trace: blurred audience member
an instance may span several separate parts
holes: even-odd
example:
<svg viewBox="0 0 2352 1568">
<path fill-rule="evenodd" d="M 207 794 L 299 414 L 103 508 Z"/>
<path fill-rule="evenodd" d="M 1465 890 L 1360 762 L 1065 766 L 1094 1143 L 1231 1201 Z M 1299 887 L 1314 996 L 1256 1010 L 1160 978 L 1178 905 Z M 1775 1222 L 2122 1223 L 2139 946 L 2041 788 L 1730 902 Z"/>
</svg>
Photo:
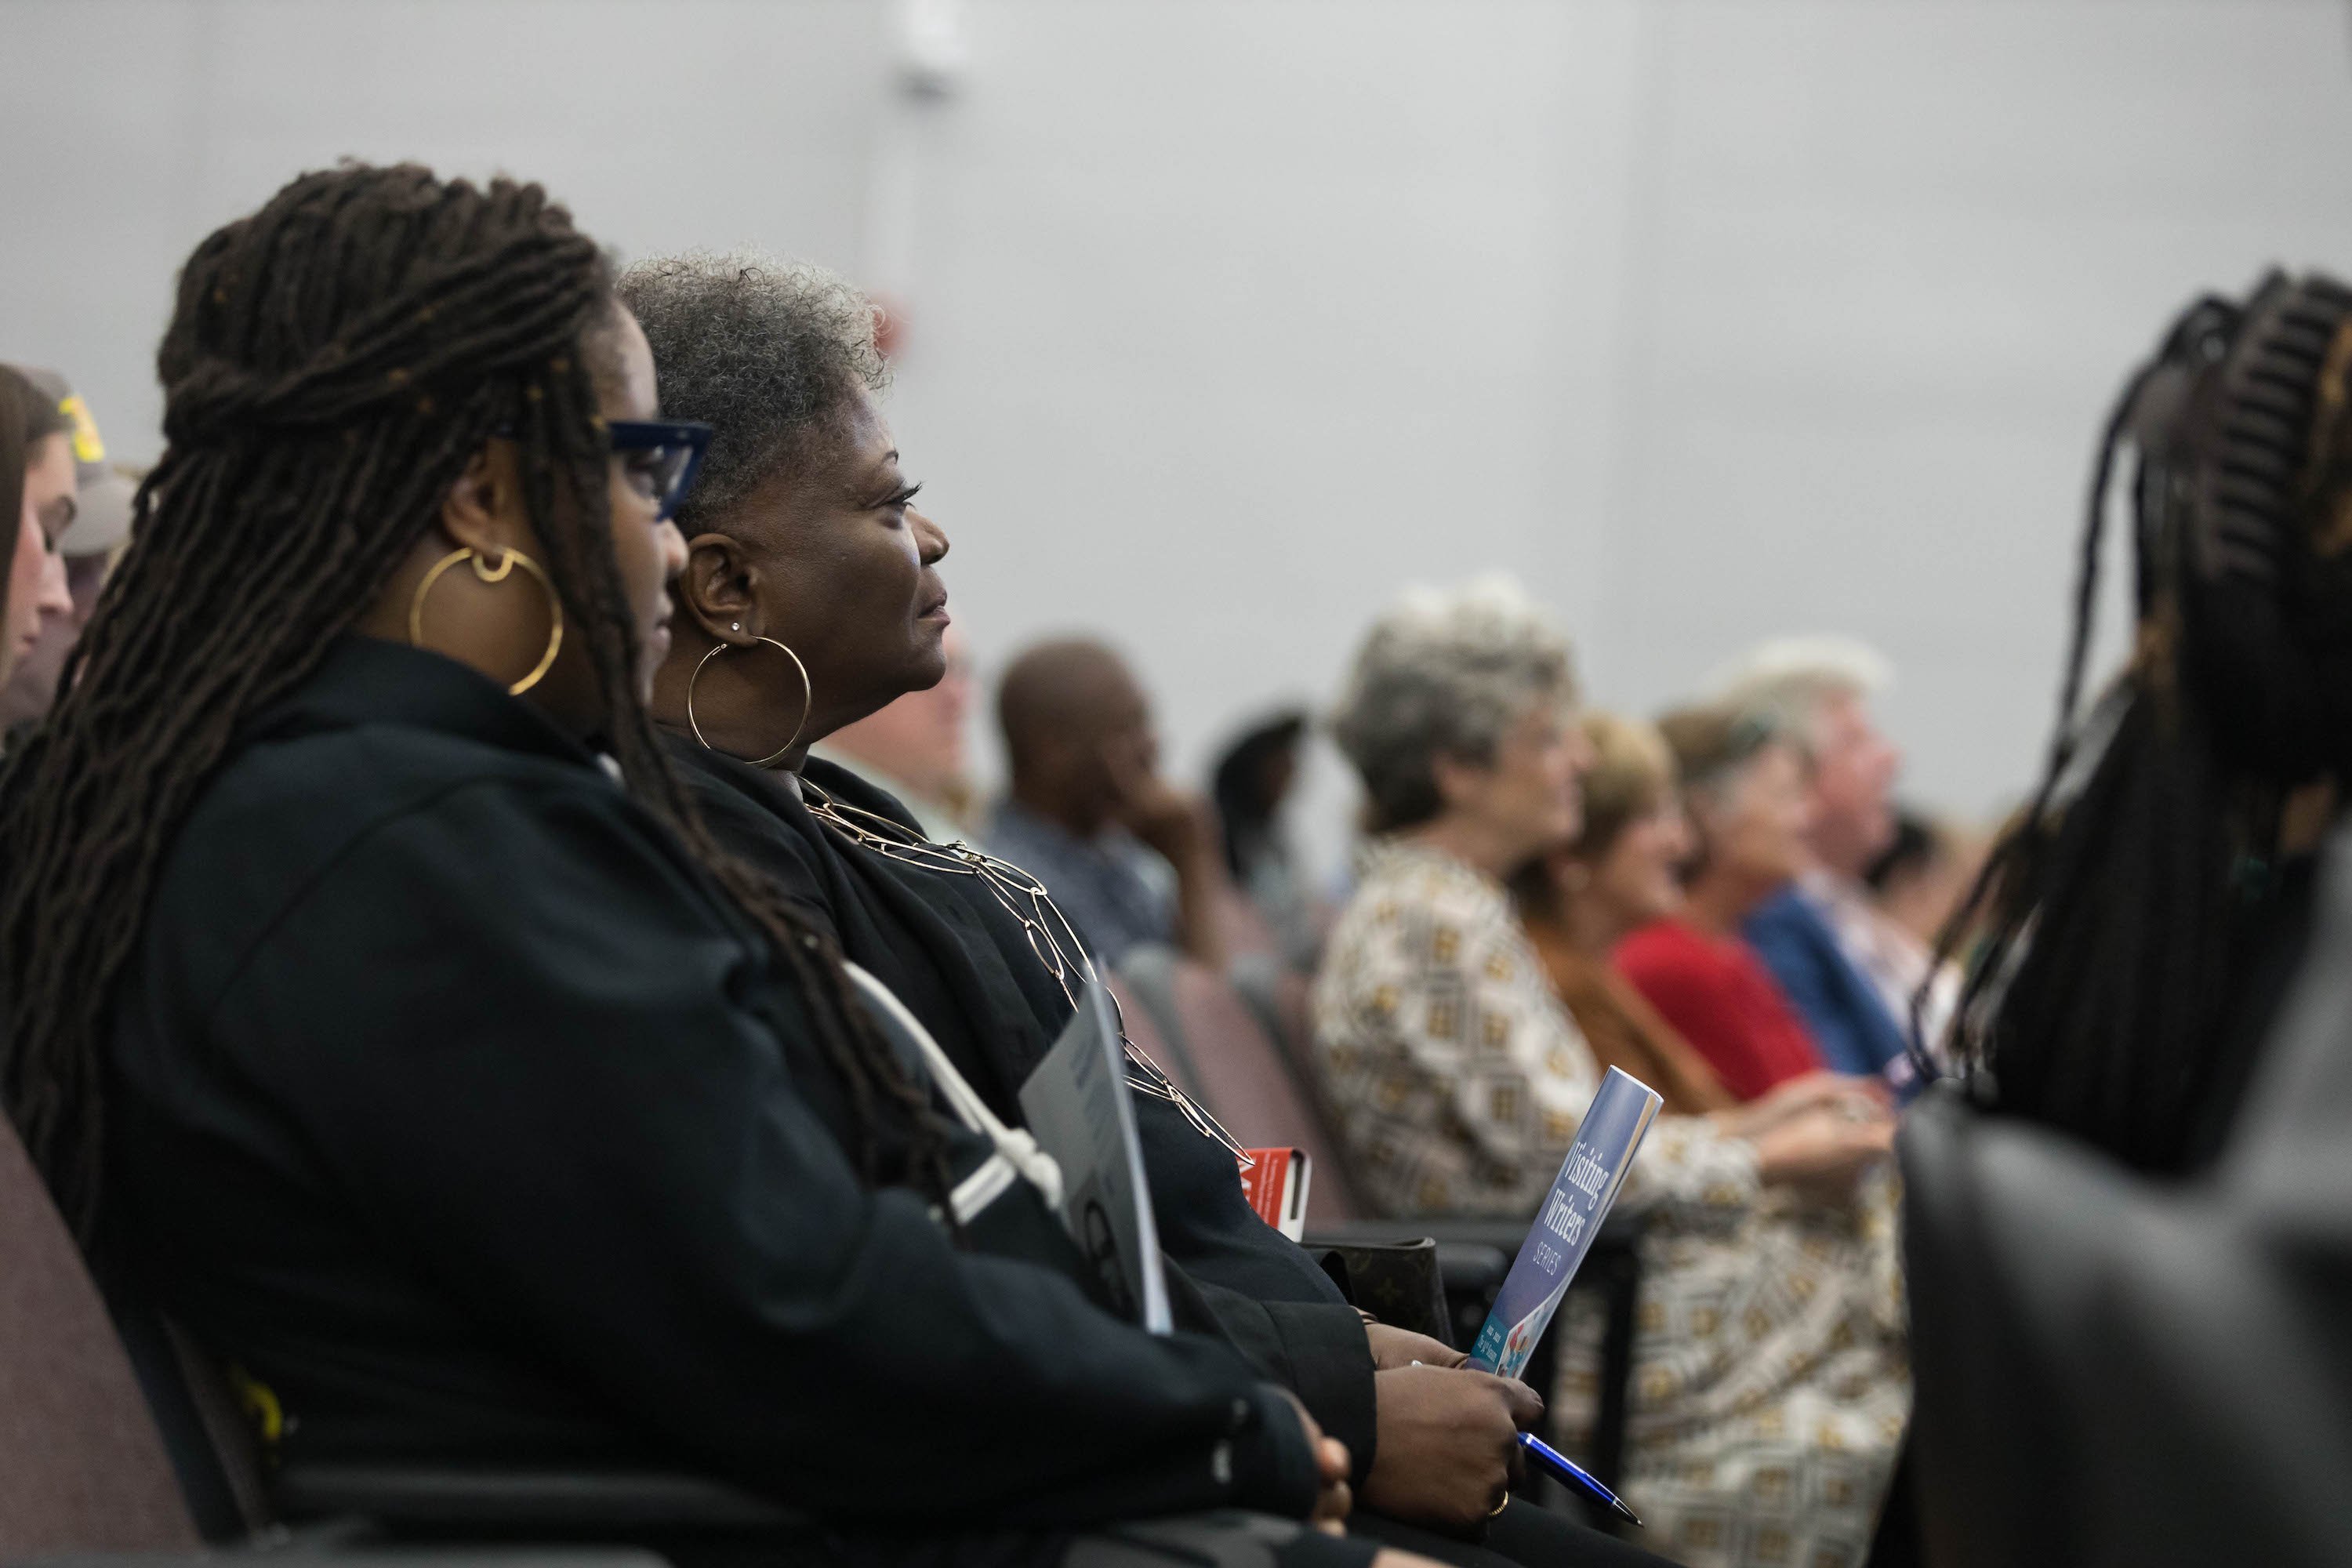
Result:
<svg viewBox="0 0 2352 1568">
<path fill-rule="evenodd" d="M 1213 773 L 1213 795 L 1222 828 L 1227 865 L 1235 885 L 1272 931 L 1283 959 L 1299 969 L 1311 969 L 1324 927 L 1323 908 L 1297 864 L 1280 814 L 1297 780 L 1300 748 L 1308 730 L 1307 714 L 1292 710 L 1251 727 L 1227 747 Z"/>
<path fill-rule="evenodd" d="M 1370 831 L 1357 891 L 1335 928 L 1315 993 L 1317 1047 L 1330 1101 L 1366 1187 L 1386 1212 L 1530 1215 L 1551 1184 L 1601 1079 L 1601 1064 L 1551 990 L 1513 911 L 1502 880 L 1579 831 L 1578 776 L 1589 764 L 1564 637 L 1507 583 L 1489 581 L 1448 593 L 1416 592 L 1375 625 L 1355 662 L 1333 729 L 1368 790 Z M 1656 1121 L 1624 1186 L 1620 1208 L 1643 1216 L 1643 1305 L 1633 1372 L 1627 1493 L 1660 1549 L 1689 1563 L 1860 1563 L 1909 1404 L 1888 1186 L 1883 1169 L 1892 1125 L 1876 1098 L 1845 1081 L 1818 1078 L 1752 1107 Z M 1601 1322 L 1564 1322 L 1554 1417 L 1579 1438 L 1595 1415 Z"/>
<path fill-rule="evenodd" d="M 1802 637 L 1769 642 L 1740 660 L 1724 684 L 1721 702 L 1736 712 L 1763 715 L 1793 737 L 1810 761 L 1812 813 L 1808 861 L 1799 880 L 1754 912 L 1746 923 L 1746 936 L 1806 1020 L 1824 1061 L 1839 1072 L 1908 1074 L 1905 1044 L 1912 998 L 1931 972 L 1927 949 L 1877 910 L 1862 878 L 1895 833 L 1890 791 L 1900 768 L 1900 755 L 1875 725 L 1868 703 L 1892 679 L 1885 659 L 1860 643 L 1836 637 Z M 1947 1019 L 1928 1018 L 1928 1038 L 1940 1038 Z"/>
<path fill-rule="evenodd" d="M 1679 909 L 1641 927 L 1619 943 L 1614 961 L 1632 984 L 1712 1066 L 1726 1088 L 1740 1100 L 1753 1100 L 1776 1086 L 1821 1069 L 1822 1055 L 1779 984 L 1741 936 L 1742 921 L 1789 886 L 1806 862 L 1805 835 L 1811 817 L 1802 756 L 1766 716 L 1710 706 L 1671 713 L 1660 724 L 1684 783 L 1696 842 L 1684 868 L 1685 896 Z"/>
<path fill-rule="evenodd" d="M 944 637 L 945 674 L 930 688 L 908 691 L 864 719 L 835 730 L 811 752 L 851 772 L 905 805 L 926 837 L 942 843 L 974 837 L 976 803 L 969 772 L 967 740 L 973 682 L 971 662 L 961 628 L 950 623 Z"/>
<path fill-rule="evenodd" d="M 73 521 L 76 509 L 74 460 L 66 415 L 28 377 L 13 368 L 0 364 L 0 500 L 11 506 L 16 521 L 6 588 L 5 628 L 0 628 L 0 679 L 9 679 L 16 666 L 33 650 L 48 626 L 71 616 L 73 607 L 59 547 L 60 538 Z"/>
<path fill-rule="evenodd" d="M 1916 939 L 1924 950 L 1932 951 L 1984 863 L 1986 847 L 1981 837 L 1942 819 L 1906 811 L 1898 815 L 1895 832 L 1886 849 L 1871 865 L 1863 877 L 1881 913 Z"/>
<path fill-rule="evenodd" d="M 137 484 L 134 476 L 108 462 L 98 427 L 83 399 L 55 372 L 31 370 L 25 376 L 66 419 L 75 473 L 75 514 L 70 535 L 62 542 L 62 563 L 72 607 L 69 613 L 45 619 L 37 640 L 0 689 L 0 730 L 36 719 L 48 711 L 64 662 L 93 607 L 111 560 L 128 536 Z"/>
<path fill-rule="evenodd" d="M 1601 1068 L 1618 1067 L 1660 1092 L 1667 1114 L 1694 1115 L 1727 1109 L 1737 1102 L 1710 1066 L 1609 962 L 1612 950 L 1630 931 L 1676 913 L 1684 901 L 1678 872 L 1692 849 L 1690 829 L 1676 791 L 1673 756 L 1657 731 L 1638 721 L 1596 711 L 1581 721 L 1594 760 L 1583 781 L 1582 830 L 1573 844 L 1537 858 L 1511 883 L 1521 918 L 1553 984 Z"/>
<path fill-rule="evenodd" d="M 1129 949 L 1146 942 L 1169 943 L 1213 969 L 1223 967 L 1216 905 L 1227 884 L 1213 811 L 1204 800 L 1172 787 L 1159 773 L 1159 747 L 1149 700 L 1121 656 L 1099 641 L 1069 637 L 1035 645 L 1015 658 L 999 685 L 998 711 L 1011 773 L 1009 792 L 985 830 L 990 847 L 1042 881 L 1098 958 L 1115 966 Z"/>
</svg>

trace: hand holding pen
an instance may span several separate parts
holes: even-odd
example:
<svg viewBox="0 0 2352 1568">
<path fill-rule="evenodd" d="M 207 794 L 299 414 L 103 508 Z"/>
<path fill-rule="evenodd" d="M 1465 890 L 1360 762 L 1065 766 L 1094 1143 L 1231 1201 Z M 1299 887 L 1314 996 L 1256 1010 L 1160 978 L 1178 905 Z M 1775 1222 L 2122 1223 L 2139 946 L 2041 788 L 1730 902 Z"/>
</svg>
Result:
<svg viewBox="0 0 2352 1568">
<path fill-rule="evenodd" d="M 1607 1486 L 1531 1432 L 1520 1430 L 1517 1439 L 1525 1457 L 1557 1479 L 1639 1528 L 1643 1522 L 1638 1516 Z M 1425 1363 L 1415 1359 L 1410 1364 L 1418 1367 Z M 1499 1504 L 1494 1511 L 1502 1511 Z"/>
</svg>

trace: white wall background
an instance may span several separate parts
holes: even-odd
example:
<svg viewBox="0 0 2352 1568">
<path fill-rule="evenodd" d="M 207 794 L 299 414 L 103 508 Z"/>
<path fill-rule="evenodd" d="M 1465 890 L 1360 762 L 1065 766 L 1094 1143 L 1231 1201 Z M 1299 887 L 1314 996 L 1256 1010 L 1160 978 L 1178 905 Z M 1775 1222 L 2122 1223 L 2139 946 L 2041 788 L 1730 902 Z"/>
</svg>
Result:
<svg viewBox="0 0 2352 1568">
<path fill-rule="evenodd" d="M 1990 811 L 2031 773 L 2055 684 L 2069 554 L 2094 427 L 2120 374 L 2191 289 L 2243 284 L 2269 258 L 2352 271 L 2352 24 L 2337 0 L 929 0 L 951 25 L 952 90 L 929 99 L 905 89 L 908 11 L 879 0 L 14 0 L 0 5 L 0 353 L 74 374 L 122 453 L 152 455 L 158 403 L 151 364 L 178 258 L 294 172 L 347 153 L 539 177 L 625 253 L 748 241 L 818 258 L 891 293 L 910 320 L 894 413 L 911 467 L 957 542 L 950 581 L 985 662 L 1050 628 L 1107 629 L 1137 655 L 1187 769 L 1245 710 L 1329 692 L 1365 619 L 1405 582 L 1515 570 L 1570 623 L 1598 700 L 1649 710 L 1756 637 L 1785 629 L 1858 632 L 1894 656 L 1904 682 L 1885 706 L 1921 799 Z M 1328 762 L 1317 777 L 1313 837 L 1335 847 L 1342 791 Z"/>
</svg>

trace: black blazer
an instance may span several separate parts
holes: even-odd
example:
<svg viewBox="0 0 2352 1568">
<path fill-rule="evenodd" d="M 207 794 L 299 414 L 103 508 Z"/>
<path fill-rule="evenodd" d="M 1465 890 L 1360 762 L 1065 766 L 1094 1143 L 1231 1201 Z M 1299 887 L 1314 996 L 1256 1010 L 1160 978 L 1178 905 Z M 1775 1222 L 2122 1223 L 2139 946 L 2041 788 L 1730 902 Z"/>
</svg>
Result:
<svg viewBox="0 0 2352 1568">
<path fill-rule="evenodd" d="M 1238 1502 L 1303 1514 L 1315 1493 L 1310 1455 L 1279 1398 L 1228 1345 L 1191 1335 L 1158 1341 L 1097 1310 L 1062 1274 L 953 1247 L 916 1192 L 862 1184 L 837 1137 L 849 1109 L 764 945 L 592 754 L 479 675 L 432 654 L 352 637 L 296 696 L 250 726 L 174 836 L 116 1016 L 110 1167 L 114 1218 L 160 1304 L 278 1395 L 288 1456 L 630 1457 L 698 1463 L 818 1515 L 919 1528 L 1094 1521 Z M 909 1484 L 908 1445 L 952 1457 Z"/>
<path fill-rule="evenodd" d="M 1022 924 L 975 879 L 949 875 L 846 845 L 813 817 L 798 795 L 779 776 L 672 734 L 672 755 L 692 787 L 708 826 L 729 849 L 771 876 L 807 920 L 833 933 L 848 957 L 890 986 L 1002 1116 L 1018 1124 L 1017 1089 L 1065 1026 L 1072 1009 L 1059 984 L 1034 954 Z M 1259 1218 L 1243 1194 L 1233 1158 L 1162 1099 L 1133 1096 L 1163 1246 L 1172 1266 L 1171 1286 L 1194 1288 L 1226 1332 L 1265 1373 L 1295 1390 L 1328 1431 L 1349 1444 L 1360 1482 L 1372 1462 L 1376 1423 L 1372 1363 L 1360 1317 L 1313 1258 Z M 804 776 L 837 801 L 919 829 L 902 804 L 840 766 L 812 758 Z"/>
</svg>

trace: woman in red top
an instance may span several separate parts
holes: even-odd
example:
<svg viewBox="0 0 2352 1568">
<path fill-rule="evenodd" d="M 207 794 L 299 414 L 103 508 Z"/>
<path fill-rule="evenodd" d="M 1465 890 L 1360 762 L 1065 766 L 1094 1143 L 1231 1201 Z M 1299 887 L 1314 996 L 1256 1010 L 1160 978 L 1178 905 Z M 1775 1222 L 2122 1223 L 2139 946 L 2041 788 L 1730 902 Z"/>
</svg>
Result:
<svg viewBox="0 0 2352 1568">
<path fill-rule="evenodd" d="M 1660 725 L 1680 767 L 1698 847 L 1684 872 L 1685 897 L 1680 911 L 1637 930 L 1618 946 L 1613 960 L 1623 974 L 1711 1065 L 1726 1088 L 1741 1100 L 1756 1099 L 1780 1083 L 1823 1068 L 1817 1047 L 1781 989 L 1738 934 L 1742 918 L 1791 880 L 1801 866 L 1809 811 L 1804 763 L 1799 752 L 1767 723 L 1711 709 L 1670 714 Z"/>
</svg>

